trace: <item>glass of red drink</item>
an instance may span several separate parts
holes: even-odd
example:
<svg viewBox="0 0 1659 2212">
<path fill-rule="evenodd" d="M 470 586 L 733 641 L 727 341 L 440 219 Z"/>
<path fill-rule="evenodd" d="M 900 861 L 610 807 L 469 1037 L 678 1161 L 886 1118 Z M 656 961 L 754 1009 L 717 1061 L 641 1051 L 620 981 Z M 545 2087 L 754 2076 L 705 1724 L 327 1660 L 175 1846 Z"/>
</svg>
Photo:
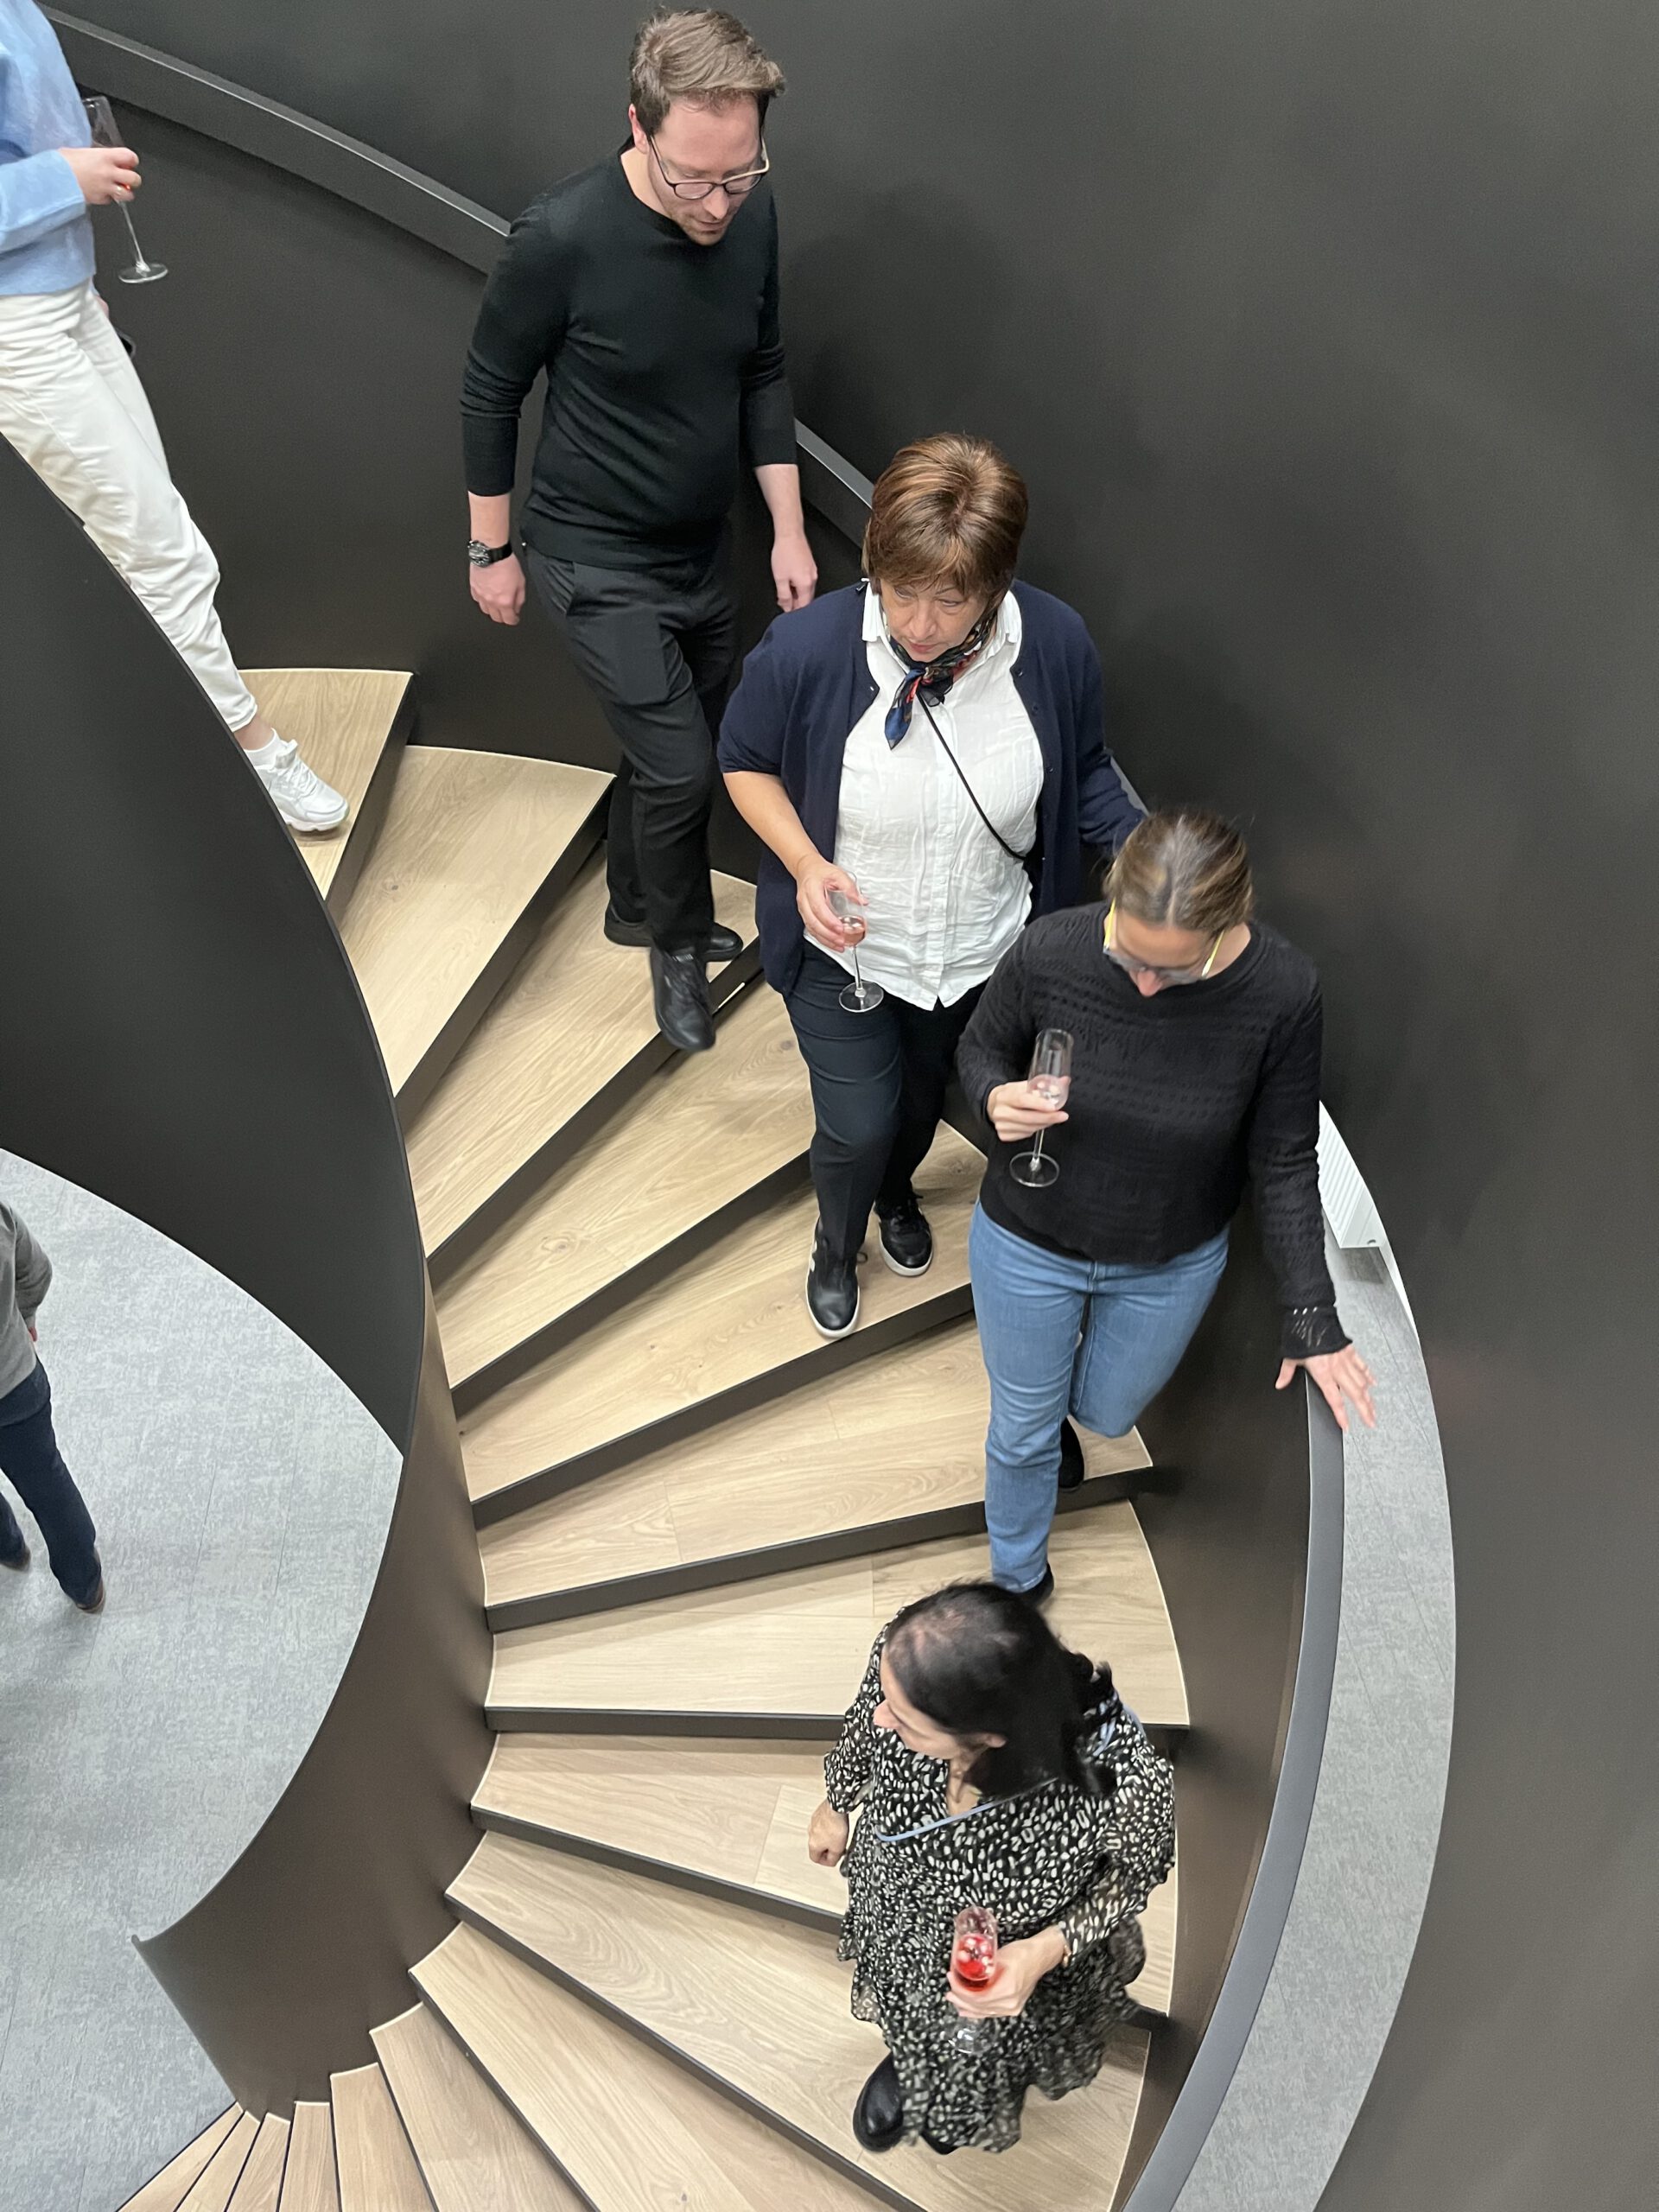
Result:
<svg viewBox="0 0 1659 2212">
<path fill-rule="evenodd" d="M 954 1926 L 950 1979 L 961 1989 L 982 1990 L 995 1979 L 999 1931 L 995 1913 L 987 1907 L 967 1907 L 957 1915 Z M 995 2025 L 990 2020 L 960 2018 L 954 2033 L 957 2048 L 970 2051 L 984 2049 Z"/>
</svg>

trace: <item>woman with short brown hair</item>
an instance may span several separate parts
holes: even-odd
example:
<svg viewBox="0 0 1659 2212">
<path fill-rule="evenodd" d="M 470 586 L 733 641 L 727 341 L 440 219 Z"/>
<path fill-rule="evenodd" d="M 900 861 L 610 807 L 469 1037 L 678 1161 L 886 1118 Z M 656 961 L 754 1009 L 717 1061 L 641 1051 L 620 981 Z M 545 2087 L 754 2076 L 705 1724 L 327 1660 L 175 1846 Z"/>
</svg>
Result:
<svg viewBox="0 0 1659 2212">
<path fill-rule="evenodd" d="M 748 660 L 723 721 L 718 755 L 735 804 L 762 841 L 756 910 L 766 974 L 785 999 L 810 1077 L 817 1125 L 810 1158 L 820 1214 L 805 1292 L 813 1323 L 825 1337 L 845 1335 L 858 1319 L 857 1262 L 873 1206 L 884 1262 L 910 1275 L 931 1265 L 933 1243 L 911 1180 L 934 1139 L 956 1046 L 985 981 L 1029 918 L 1074 902 L 1083 886 L 1082 846 L 1113 853 L 1141 817 L 1103 744 L 1099 658 L 1080 617 L 1063 602 L 1014 579 L 1028 505 L 1021 478 L 988 441 L 952 433 L 923 440 L 900 451 L 874 486 L 863 553 L 868 581 L 777 620 Z M 869 988 L 864 1011 L 845 1003 L 854 966 Z"/>
</svg>

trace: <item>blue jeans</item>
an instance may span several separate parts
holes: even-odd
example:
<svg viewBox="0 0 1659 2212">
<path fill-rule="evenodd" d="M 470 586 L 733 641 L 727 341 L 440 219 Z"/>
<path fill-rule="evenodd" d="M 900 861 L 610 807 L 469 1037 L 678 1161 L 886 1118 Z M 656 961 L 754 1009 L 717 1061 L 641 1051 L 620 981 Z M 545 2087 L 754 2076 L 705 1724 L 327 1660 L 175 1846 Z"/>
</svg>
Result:
<svg viewBox="0 0 1659 2212">
<path fill-rule="evenodd" d="M 51 1391 L 44 1366 L 38 1363 L 29 1377 L 0 1399 L 0 1469 L 10 1481 L 41 1530 L 54 1573 L 67 1596 L 79 1604 L 96 1591 L 100 1572 L 92 1517 L 58 1450 L 51 1414 Z M 0 1495 L 0 1560 L 17 1559 L 26 1538 L 8 1502 Z"/>
<path fill-rule="evenodd" d="M 1219 1282 L 1229 1255 L 1227 1230 L 1191 1252 L 1160 1264 L 1098 1263 L 1063 1256 L 999 1227 L 976 1205 L 970 1230 L 969 1255 L 975 1308 L 992 1398 L 987 1442 L 986 1508 L 994 1580 L 1014 1590 L 1028 1590 L 1042 1580 L 1057 1497 L 1061 1424 L 1068 1412 L 1095 1434 L 1126 1434 L 1175 1370 Z"/>
</svg>

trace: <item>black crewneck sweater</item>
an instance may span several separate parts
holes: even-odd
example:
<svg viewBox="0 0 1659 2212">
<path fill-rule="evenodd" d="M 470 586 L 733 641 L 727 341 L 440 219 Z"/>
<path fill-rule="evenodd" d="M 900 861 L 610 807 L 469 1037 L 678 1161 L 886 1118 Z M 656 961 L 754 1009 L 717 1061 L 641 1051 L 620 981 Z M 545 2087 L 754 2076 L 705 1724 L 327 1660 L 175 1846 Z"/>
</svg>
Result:
<svg viewBox="0 0 1659 2212">
<path fill-rule="evenodd" d="M 1238 1208 L 1247 1177 L 1255 1184 L 1260 1225 L 1284 1306 L 1283 1351 L 1287 1358 L 1330 1352 L 1345 1344 L 1325 1260 L 1317 1166 L 1322 1015 L 1318 976 L 1311 963 L 1274 930 L 1255 921 L 1246 950 L 1220 975 L 1145 998 L 1103 951 L 1106 906 L 1096 904 L 1046 917 L 1023 932 L 996 969 L 959 1046 L 958 1071 L 971 1103 L 981 1115 L 992 1088 L 1026 1077 L 1035 1034 L 1045 1027 L 1065 1028 L 1075 1039 L 1068 1116 L 1044 1141 L 1061 1169 L 1055 1184 L 1035 1191 L 1014 1183 L 1009 1163 L 1030 1142 L 1001 1143 L 992 1130 L 981 1203 L 997 1225 L 1052 1250 L 1097 1262 L 1154 1264 L 1179 1257 L 1218 1234 Z"/>
<path fill-rule="evenodd" d="M 543 194 L 517 221 L 486 292 L 468 355 L 461 402 L 467 490 L 486 496 L 513 490 L 520 410 L 538 372 L 547 369 L 547 399 L 521 526 L 529 544 L 546 556 L 608 568 L 655 569 L 713 555 L 736 493 L 743 450 L 753 466 L 795 461 L 794 418 L 779 333 L 777 217 L 767 186 L 757 186 L 717 245 L 702 246 L 636 197 L 616 155 Z"/>
</svg>

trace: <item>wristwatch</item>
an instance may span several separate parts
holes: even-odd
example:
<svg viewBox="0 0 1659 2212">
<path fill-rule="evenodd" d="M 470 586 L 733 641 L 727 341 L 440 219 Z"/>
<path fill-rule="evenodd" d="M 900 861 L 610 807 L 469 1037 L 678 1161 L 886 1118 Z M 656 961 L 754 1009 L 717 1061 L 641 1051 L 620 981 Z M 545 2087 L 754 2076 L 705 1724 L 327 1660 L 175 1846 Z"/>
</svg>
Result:
<svg viewBox="0 0 1659 2212">
<path fill-rule="evenodd" d="M 489 547 L 481 540 L 474 538 L 468 541 L 467 551 L 469 564 L 475 568 L 486 567 L 510 556 L 513 550 L 511 542 L 498 547 Z"/>
</svg>

